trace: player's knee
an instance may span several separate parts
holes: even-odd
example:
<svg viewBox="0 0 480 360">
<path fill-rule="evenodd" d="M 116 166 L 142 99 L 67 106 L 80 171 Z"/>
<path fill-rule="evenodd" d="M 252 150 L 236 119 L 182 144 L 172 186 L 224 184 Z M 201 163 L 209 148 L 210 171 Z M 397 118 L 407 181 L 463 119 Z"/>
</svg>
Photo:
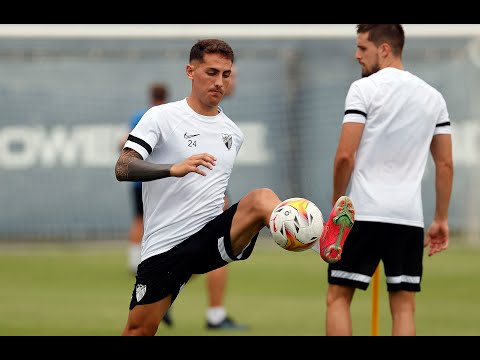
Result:
<svg viewBox="0 0 480 360">
<path fill-rule="evenodd" d="M 334 285 L 329 285 L 327 291 L 327 296 L 326 298 L 327 306 L 338 305 L 349 306 L 352 300 L 355 289 L 350 287 Z"/>
<path fill-rule="evenodd" d="M 257 203 L 263 203 L 272 199 L 276 198 L 277 196 L 274 191 L 268 188 L 261 188 L 253 190 L 253 191 L 255 195 L 255 199 Z"/>
<path fill-rule="evenodd" d="M 266 210 L 266 204 L 270 203 L 274 199 L 278 197 L 271 189 L 267 188 L 260 188 L 252 191 L 249 195 L 251 195 L 249 198 L 249 206 L 251 207 L 251 211 L 256 214 L 261 218 Z"/>
</svg>

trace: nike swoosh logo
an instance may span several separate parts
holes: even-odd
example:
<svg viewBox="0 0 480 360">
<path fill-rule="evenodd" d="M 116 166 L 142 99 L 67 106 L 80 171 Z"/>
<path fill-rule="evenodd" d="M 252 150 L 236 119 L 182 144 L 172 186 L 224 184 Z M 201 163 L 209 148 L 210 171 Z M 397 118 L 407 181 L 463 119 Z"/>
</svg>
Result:
<svg viewBox="0 0 480 360">
<path fill-rule="evenodd" d="M 185 133 L 184 136 L 185 139 L 187 139 L 201 135 L 199 134 L 187 135 L 187 133 Z"/>
</svg>

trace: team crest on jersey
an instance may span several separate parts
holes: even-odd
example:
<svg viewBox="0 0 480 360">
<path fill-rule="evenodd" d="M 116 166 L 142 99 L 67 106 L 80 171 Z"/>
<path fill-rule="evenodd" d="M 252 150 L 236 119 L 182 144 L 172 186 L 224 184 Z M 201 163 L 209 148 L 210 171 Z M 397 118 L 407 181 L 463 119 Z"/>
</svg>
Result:
<svg viewBox="0 0 480 360">
<path fill-rule="evenodd" d="M 224 143 L 228 150 L 230 150 L 231 149 L 233 140 L 232 139 L 232 135 L 230 134 L 222 134 L 222 138 Z"/>
<path fill-rule="evenodd" d="M 137 283 L 136 290 L 136 297 L 138 303 L 144 296 L 146 292 L 146 285 L 138 284 Z"/>
</svg>

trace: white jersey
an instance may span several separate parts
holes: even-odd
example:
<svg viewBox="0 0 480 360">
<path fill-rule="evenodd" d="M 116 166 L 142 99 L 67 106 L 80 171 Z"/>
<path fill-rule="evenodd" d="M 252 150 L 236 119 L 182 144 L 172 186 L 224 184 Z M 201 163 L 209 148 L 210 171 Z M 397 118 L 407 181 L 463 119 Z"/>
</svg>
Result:
<svg viewBox="0 0 480 360">
<path fill-rule="evenodd" d="M 422 180 L 429 154 L 430 146 L 433 136 L 439 134 L 451 134 L 451 129 L 449 116 L 444 98 L 438 91 L 424 81 L 409 72 L 393 68 L 385 68 L 369 76 L 353 82 L 346 97 L 344 123 L 350 122 L 365 123 L 364 129 L 355 160 L 355 164 L 351 180 L 350 196 L 355 205 L 356 220 L 383 222 L 424 227 L 423 210 L 421 188 Z"/>
<path fill-rule="evenodd" d="M 200 230 L 208 222 L 223 212 L 224 195 L 235 160 L 244 140 L 244 135 L 235 123 L 225 115 L 220 108 L 217 116 L 204 116 L 197 113 L 188 105 L 187 100 L 177 101 L 152 107 L 146 112 L 137 125 L 130 133 L 129 139 L 124 146 L 135 150 L 148 162 L 159 164 L 172 164 L 180 162 L 195 154 L 209 153 L 217 158 L 216 165 L 213 170 L 200 166 L 208 175 L 204 176 L 194 173 L 190 173 L 183 177 L 170 177 L 142 183 L 142 196 L 144 207 L 144 231 L 141 255 L 142 261 L 154 255 L 165 252 Z"/>
</svg>

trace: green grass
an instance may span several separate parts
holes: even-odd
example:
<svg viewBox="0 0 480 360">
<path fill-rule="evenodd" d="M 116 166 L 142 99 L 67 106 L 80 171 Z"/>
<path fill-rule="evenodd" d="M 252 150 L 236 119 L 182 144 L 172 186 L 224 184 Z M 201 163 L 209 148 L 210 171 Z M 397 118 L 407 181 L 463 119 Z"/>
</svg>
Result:
<svg viewBox="0 0 480 360">
<path fill-rule="evenodd" d="M 118 335 L 124 326 L 134 279 L 127 273 L 125 243 L 114 242 L 104 246 L 67 244 L 60 245 L 0 246 L 0 336 L 7 335 Z M 234 318 L 251 326 L 249 331 L 233 333 L 237 335 L 324 335 L 326 278 L 327 265 L 314 252 L 292 253 L 282 250 L 268 238 L 261 238 L 250 259 L 230 265 L 228 289 L 226 304 L 229 312 Z M 478 304 L 480 296 L 480 249 L 452 245 L 447 251 L 425 259 L 422 292 L 418 293 L 416 311 L 417 335 L 480 335 L 480 308 Z M 161 324 L 157 335 L 232 335 L 232 332 L 213 332 L 205 330 L 205 313 L 207 301 L 205 280 L 203 275 L 193 278 L 181 292 L 172 309 L 175 326 L 171 329 Z M 370 335 L 371 301 L 371 288 L 366 291 L 357 291 L 352 306 L 354 335 Z M 391 324 L 382 268 L 380 284 L 380 308 L 379 335 L 390 335 Z"/>
</svg>

